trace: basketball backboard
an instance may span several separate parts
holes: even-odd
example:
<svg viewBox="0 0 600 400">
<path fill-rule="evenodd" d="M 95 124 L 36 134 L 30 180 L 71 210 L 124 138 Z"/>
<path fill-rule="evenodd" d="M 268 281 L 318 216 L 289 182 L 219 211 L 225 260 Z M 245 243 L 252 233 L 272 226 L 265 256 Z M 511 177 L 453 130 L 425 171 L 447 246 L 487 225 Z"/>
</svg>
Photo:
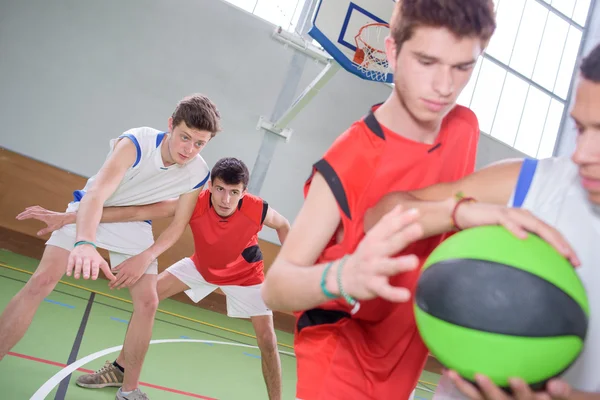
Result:
<svg viewBox="0 0 600 400">
<path fill-rule="evenodd" d="M 315 40 L 346 70 L 364 79 L 392 83 L 394 78 L 388 68 L 385 52 L 384 40 L 389 33 L 388 24 L 396 2 L 395 0 L 354 0 L 350 1 L 338 0 L 318 0 L 311 28 L 308 33 Z"/>
</svg>

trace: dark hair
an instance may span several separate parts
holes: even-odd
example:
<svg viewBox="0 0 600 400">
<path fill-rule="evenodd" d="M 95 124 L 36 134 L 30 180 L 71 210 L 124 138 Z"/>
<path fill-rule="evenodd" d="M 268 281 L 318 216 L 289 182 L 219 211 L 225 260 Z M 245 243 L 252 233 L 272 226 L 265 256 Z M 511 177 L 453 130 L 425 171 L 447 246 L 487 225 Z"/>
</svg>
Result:
<svg viewBox="0 0 600 400">
<path fill-rule="evenodd" d="M 391 36 L 394 40 L 398 52 L 403 43 L 411 38 L 416 28 L 422 26 L 446 28 L 459 37 L 473 36 L 481 38 L 485 48 L 496 28 L 493 0 L 398 0 L 394 10 L 390 24 Z"/>
<path fill-rule="evenodd" d="M 583 59 L 581 65 L 580 69 L 582 75 L 585 79 L 590 80 L 596 83 L 600 83 L 600 43 Z"/>
<path fill-rule="evenodd" d="M 217 161 L 211 172 L 211 181 L 214 183 L 217 178 L 222 180 L 225 184 L 232 185 L 236 185 L 243 182 L 243 188 L 246 189 L 249 181 L 249 171 L 244 162 L 236 158 L 229 157 L 227 158 L 223 158 Z"/>
<path fill-rule="evenodd" d="M 173 121 L 173 127 L 177 126 L 183 121 L 189 128 L 211 132 L 213 138 L 221 129 L 220 122 L 220 114 L 215 105 L 208 97 L 200 94 L 195 94 L 186 97 L 179 101 L 172 115 Z"/>
</svg>

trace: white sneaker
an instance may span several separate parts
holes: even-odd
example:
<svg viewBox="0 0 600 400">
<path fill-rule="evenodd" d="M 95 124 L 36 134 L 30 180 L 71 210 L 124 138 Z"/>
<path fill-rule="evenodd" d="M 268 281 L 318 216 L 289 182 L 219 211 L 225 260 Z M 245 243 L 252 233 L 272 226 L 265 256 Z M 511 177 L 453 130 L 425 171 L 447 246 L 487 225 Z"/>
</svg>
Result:
<svg viewBox="0 0 600 400">
<path fill-rule="evenodd" d="M 122 389 L 120 388 L 117 392 L 115 400 L 149 400 L 149 399 L 146 394 L 142 392 L 137 388 L 133 391 L 126 395 L 122 393 Z"/>
</svg>

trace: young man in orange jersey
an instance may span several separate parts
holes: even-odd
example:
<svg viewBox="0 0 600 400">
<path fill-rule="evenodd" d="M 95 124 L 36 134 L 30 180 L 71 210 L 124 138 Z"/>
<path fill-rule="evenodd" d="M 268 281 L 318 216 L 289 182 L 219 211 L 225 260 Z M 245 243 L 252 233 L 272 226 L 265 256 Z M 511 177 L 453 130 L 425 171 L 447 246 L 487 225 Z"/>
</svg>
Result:
<svg viewBox="0 0 600 400">
<path fill-rule="evenodd" d="M 387 58 L 393 71 L 395 87 L 388 99 L 340 136 L 313 169 L 313 173 L 305 185 L 305 202 L 284 245 L 267 275 L 263 289 L 263 297 L 270 308 L 298 312 L 295 340 L 298 373 L 297 396 L 301 400 L 338 399 L 367 400 L 408 399 L 415 388 L 428 354 L 415 325 L 411 304 L 407 301 L 418 277 L 417 265 L 444 239 L 441 235 L 418 241 L 403 249 L 403 245 L 418 238 L 420 233 L 418 225 L 404 231 L 401 223 L 385 239 L 372 246 L 359 246 L 364 236 L 363 219 L 365 211 L 389 191 L 418 189 L 435 183 L 457 180 L 473 172 L 479 133 L 477 118 L 469 109 L 456 105 L 456 100 L 471 76 L 473 68 L 495 29 L 493 2 L 488 0 L 399 0 L 390 22 L 391 34 L 386 40 Z M 383 272 L 391 278 L 373 281 L 364 277 Z M 400 254 L 414 254 L 418 256 L 396 257 Z M 414 216 L 400 215 L 400 220 Z"/>
<path fill-rule="evenodd" d="M 212 169 L 208 190 L 201 191 L 189 222 L 194 241 L 195 253 L 189 258 L 184 258 L 168 268 L 158 276 L 157 288 L 159 301 L 184 291 L 196 303 L 220 287 L 226 295 L 228 316 L 238 318 L 250 318 L 257 337 L 258 346 L 261 352 L 262 368 L 268 394 L 270 400 L 280 400 L 282 395 L 281 368 L 273 322 L 272 313 L 263 302 L 260 291 L 264 277 L 264 265 L 257 235 L 264 225 L 276 230 L 281 244 L 285 241 L 289 228 L 289 222 L 262 199 L 246 192 L 250 172 L 242 161 L 234 158 L 225 158 L 218 161 Z M 177 205 L 177 199 L 144 206 L 105 208 L 102 217 L 102 222 L 134 221 L 173 216 Z M 124 354 L 123 350 L 113 364 L 109 362 L 95 373 L 80 376 L 77 380 L 79 386 L 90 388 L 102 388 L 108 386 L 121 386 L 123 379 Z M 44 222 L 49 226 L 38 234 L 43 234 L 59 228 L 74 219 L 75 215 L 51 212 L 40 207 L 33 207 L 18 215 L 18 219 L 36 218 Z"/>
</svg>

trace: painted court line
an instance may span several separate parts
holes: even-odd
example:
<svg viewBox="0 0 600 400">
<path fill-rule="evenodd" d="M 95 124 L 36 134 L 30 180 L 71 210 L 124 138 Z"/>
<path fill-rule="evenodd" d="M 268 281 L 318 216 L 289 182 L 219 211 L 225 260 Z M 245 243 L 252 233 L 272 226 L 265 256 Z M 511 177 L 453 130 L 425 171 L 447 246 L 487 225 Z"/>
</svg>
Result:
<svg viewBox="0 0 600 400">
<path fill-rule="evenodd" d="M 128 324 L 129 322 L 129 321 L 114 317 L 110 317 L 111 320 L 122 323 Z"/>
<path fill-rule="evenodd" d="M 119 345 L 96 352 L 85 357 L 63 368 L 42 385 L 33 395 L 29 400 L 42 400 L 67 376 L 84 365 L 96 359 L 111 353 L 116 352 L 121 350 L 123 346 Z M 209 343 L 233 346 L 259 349 L 255 346 L 237 343 L 201 340 L 189 339 L 159 339 L 157 340 L 152 340 L 149 344 L 176 343 L 188 342 L 195 343 Z M 207 397 L 196 397 L 198 398 L 210 400 L 217 400 Z M 283 354 L 294 354 L 280 350 L 279 352 Z"/>
<path fill-rule="evenodd" d="M 58 305 L 64 307 L 68 308 L 73 309 L 76 307 L 68 304 L 67 304 L 56 301 L 49 299 L 45 298 L 44 301 L 50 303 Z"/>
<path fill-rule="evenodd" d="M 149 387 L 168 392 L 184 395 L 190 397 L 208 400 L 217 400 L 212 398 L 200 395 L 193 393 L 183 391 L 158 385 L 151 384 L 146 382 L 140 382 L 140 386 Z M 65 364 L 39 358 L 19 353 L 9 352 L 8 355 L 28 360 L 64 368 L 68 366 Z M 94 371 L 83 368 L 78 368 L 77 371 L 87 373 L 93 373 Z"/>
<path fill-rule="evenodd" d="M 161 313 L 204 325 L 232 333 L 256 339 L 256 336 L 220 326 L 184 316 L 164 310 L 160 309 L 157 309 L 157 313 Z M 132 304 L 132 301 L 91 289 L 85 287 L 61 280 L 60 279 L 59 283 L 97 294 L 98 295 L 110 298 L 127 303 Z M 0 266 L 12 270 L 30 275 L 34 274 L 29 271 L 14 267 L 0 261 Z M 294 346 L 278 342 L 277 344 L 282 347 L 293 349 Z"/>
</svg>

